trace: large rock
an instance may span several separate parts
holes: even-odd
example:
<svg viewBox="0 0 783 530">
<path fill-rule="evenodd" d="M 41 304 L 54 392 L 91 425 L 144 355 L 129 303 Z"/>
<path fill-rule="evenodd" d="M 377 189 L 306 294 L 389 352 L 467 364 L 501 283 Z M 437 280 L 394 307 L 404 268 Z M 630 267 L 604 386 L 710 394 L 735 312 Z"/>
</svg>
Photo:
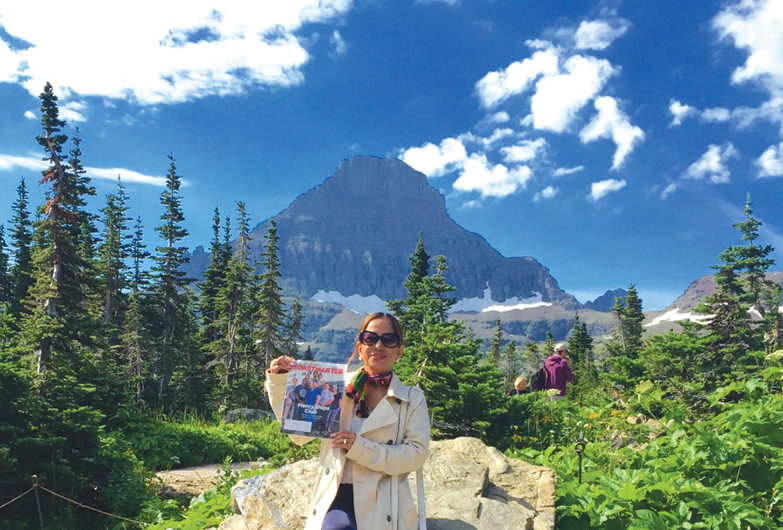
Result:
<svg viewBox="0 0 783 530">
<path fill-rule="evenodd" d="M 552 470 L 508 457 L 474 438 L 463 437 L 452 440 L 432 442 L 430 455 L 424 467 L 424 475 L 427 521 L 428 530 L 450 529 L 469 530 L 553 530 L 555 525 L 555 501 L 556 477 Z M 309 502 L 318 467 L 316 459 L 296 463 L 269 474 L 244 480 L 237 484 L 233 490 L 235 515 L 222 523 L 219 530 L 298 530 L 304 527 Z M 411 476 L 411 487 L 415 497 L 415 477 Z"/>
</svg>

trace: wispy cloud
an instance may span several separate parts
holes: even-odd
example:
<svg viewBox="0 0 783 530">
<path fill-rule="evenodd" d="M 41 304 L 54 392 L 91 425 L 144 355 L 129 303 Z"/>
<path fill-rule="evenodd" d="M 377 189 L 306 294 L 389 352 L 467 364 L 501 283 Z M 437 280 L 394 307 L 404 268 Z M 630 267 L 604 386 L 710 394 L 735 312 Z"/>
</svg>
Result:
<svg viewBox="0 0 783 530">
<path fill-rule="evenodd" d="M 581 165 L 571 168 L 559 168 L 554 171 L 553 174 L 554 177 L 559 177 L 569 175 L 583 171 L 585 167 Z"/>
<path fill-rule="evenodd" d="M 732 143 L 728 143 L 720 147 L 714 144 L 710 145 L 705 153 L 696 161 L 689 166 L 684 176 L 686 178 L 696 180 L 701 180 L 707 177 L 712 183 L 719 184 L 730 182 L 730 172 L 726 164 L 728 160 L 737 156 L 738 154 Z"/>
<path fill-rule="evenodd" d="M 613 24 L 602 20 L 582 21 L 575 35 L 575 49 L 584 49 L 603 50 L 610 46 L 614 40 L 624 35 L 629 28 L 628 22 L 623 20 L 618 20 Z"/>
<path fill-rule="evenodd" d="M 161 176 L 151 176 L 127 169 L 123 168 L 103 168 L 85 167 L 86 175 L 91 178 L 117 180 L 118 176 L 122 178 L 123 182 L 129 182 L 153 185 L 156 186 L 165 186 L 166 182 L 166 178 Z M 26 170 L 41 171 L 49 167 L 48 162 L 41 160 L 40 156 L 31 155 L 27 156 L 0 155 L 0 171 L 11 172 L 9 171 Z"/>
<path fill-rule="evenodd" d="M 82 95 L 131 100 L 144 106 L 189 101 L 207 96 L 239 94 L 257 86 L 283 87 L 302 83 L 302 67 L 311 57 L 298 35 L 306 25 L 335 19 L 350 10 L 352 0 L 289 0 L 285 2 L 223 3 L 197 0 L 192 1 L 150 2 L 96 5 L 82 2 L 72 3 L 55 17 L 40 17 L 40 6 L 30 2 L 11 2 L 4 6 L 0 21 L 8 34 L 31 44 L 27 49 L 14 49 L 0 39 L 0 81 L 20 83 L 36 96 L 48 79 L 65 101 Z M 96 66 L 88 69 L 73 68 L 72 62 L 62 57 L 77 57 L 81 63 Z M 69 28 L 67 39 L 62 37 L 62 28 Z"/>
<path fill-rule="evenodd" d="M 610 193 L 618 191 L 626 186 L 626 180 L 607 179 L 602 181 L 591 183 L 591 191 L 589 198 L 594 202 L 596 202 Z"/>
<path fill-rule="evenodd" d="M 467 153 L 465 147 L 461 141 L 453 138 L 446 138 L 438 145 L 427 143 L 421 147 L 415 147 L 404 151 L 400 157 L 405 163 L 431 177 L 439 177 L 462 167 L 467 157 Z"/>
</svg>

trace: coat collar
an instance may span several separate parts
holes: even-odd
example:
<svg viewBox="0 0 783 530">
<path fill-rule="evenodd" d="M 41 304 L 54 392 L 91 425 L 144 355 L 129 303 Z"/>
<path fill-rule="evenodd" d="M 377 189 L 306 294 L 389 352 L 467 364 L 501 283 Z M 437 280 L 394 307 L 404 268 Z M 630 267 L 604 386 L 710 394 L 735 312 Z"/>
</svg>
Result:
<svg viewBox="0 0 783 530">
<path fill-rule="evenodd" d="M 410 397 L 410 387 L 406 386 L 395 373 L 392 377 L 388 387 L 386 399 L 381 400 L 362 426 L 359 433 L 361 434 L 387 426 L 398 421 L 398 414 L 392 404 L 394 401 L 409 401 Z M 343 413 L 347 415 L 343 419 L 347 422 L 352 421 L 353 409 L 353 399 L 344 396 Z M 347 374 L 347 380 L 351 380 L 356 372 Z M 342 425 L 350 425 L 350 423 L 345 423 Z"/>
</svg>

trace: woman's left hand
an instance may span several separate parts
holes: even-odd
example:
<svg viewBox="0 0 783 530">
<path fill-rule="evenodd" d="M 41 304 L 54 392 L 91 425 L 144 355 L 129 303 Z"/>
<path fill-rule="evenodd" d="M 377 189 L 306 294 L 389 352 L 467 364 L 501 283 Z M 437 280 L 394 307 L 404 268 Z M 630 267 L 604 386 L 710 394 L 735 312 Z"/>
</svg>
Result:
<svg viewBox="0 0 783 530">
<path fill-rule="evenodd" d="M 333 448 L 345 449 L 347 452 L 352 447 L 355 441 L 356 437 L 356 433 L 346 430 L 342 430 L 330 435 Z"/>
</svg>

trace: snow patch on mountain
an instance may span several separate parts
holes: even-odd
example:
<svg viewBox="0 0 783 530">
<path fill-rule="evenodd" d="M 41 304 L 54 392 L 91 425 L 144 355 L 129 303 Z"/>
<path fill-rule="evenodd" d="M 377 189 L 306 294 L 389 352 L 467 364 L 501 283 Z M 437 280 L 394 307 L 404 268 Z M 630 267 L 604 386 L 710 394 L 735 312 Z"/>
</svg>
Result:
<svg viewBox="0 0 783 530">
<path fill-rule="evenodd" d="M 497 302 L 492 299 L 491 289 L 487 284 L 482 297 L 467 298 L 460 300 L 452 307 L 450 312 L 485 312 L 494 311 L 503 312 L 518 309 L 527 309 L 536 307 L 553 305 L 550 303 L 544 302 L 540 293 L 535 292 L 535 296 L 528 298 L 513 297 L 508 299 L 503 302 Z"/>
<path fill-rule="evenodd" d="M 339 304 L 356 313 L 361 314 L 368 314 L 376 312 L 387 312 L 386 302 L 376 295 L 366 296 L 366 297 L 355 294 L 347 297 L 336 291 L 328 291 L 320 290 L 309 299 L 313 301 Z"/>
<path fill-rule="evenodd" d="M 491 290 L 487 285 L 482 297 L 466 298 L 460 300 L 451 308 L 450 312 L 487 312 L 492 311 L 503 312 L 518 309 L 526 309 L 543 306 L 549 306 L 553 304 L 542 301 L 542 295 L 536 292 L 534 297 L 527 298 L 512 297 L 503 302 L 492 301 Z M 367 314 L 375 312 L 384 312 L 388 310 L 385 301 L 376 295 L 365 296 L 355 295 L 346 296 L 336 291 L 320 290 L 309 299 L 313 301 L 339 304 L 354 312 L 361 314 Z"/>
<path fill-rule="evenodd" d="M 647 324 L 646 327 L 651 327 L 661 323 L 662 322 L 676 322 L 686 320 L 703 323 L 711 319 L 712 315 L 695 314 L 690 312 L 681 312 L 677 307 L 657 317 Z"/>
</svg>

